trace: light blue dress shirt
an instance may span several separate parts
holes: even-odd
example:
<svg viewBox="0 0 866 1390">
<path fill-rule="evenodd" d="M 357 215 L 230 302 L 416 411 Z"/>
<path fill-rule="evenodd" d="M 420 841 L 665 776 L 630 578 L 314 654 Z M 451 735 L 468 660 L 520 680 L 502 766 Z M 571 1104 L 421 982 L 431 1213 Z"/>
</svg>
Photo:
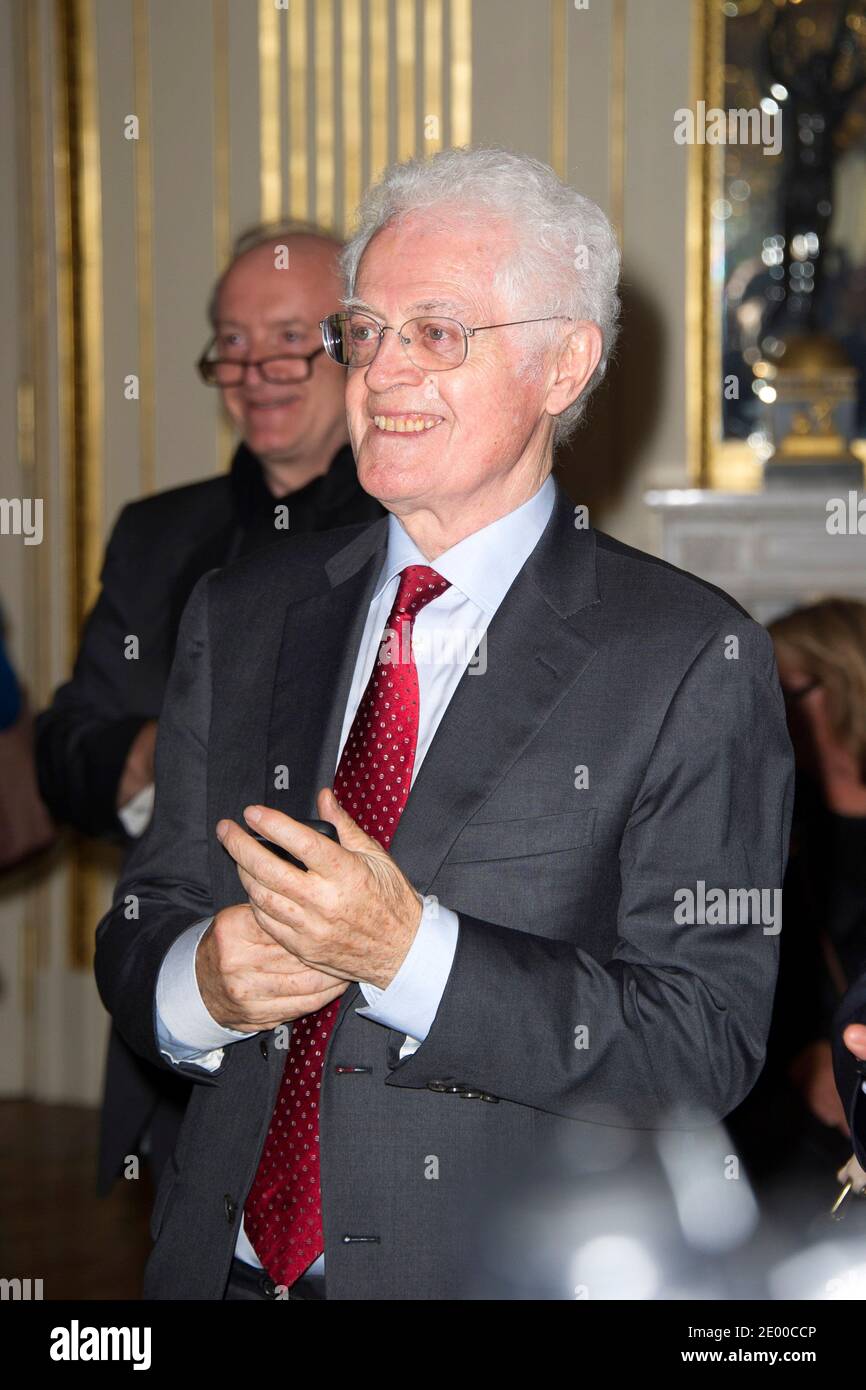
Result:
<svg viewBox="0 0 866 1390">
<path fill-rule="evenodd" d="M 550 517 L 557 489 L 549 476 L 529 501 L 441 553 L 432 566 L 451 586 L 417 614 L 413 627 L 413 651 L 419 682 L 419 729 L 412 779 L 413 784 L 450 701 L 464 673 L 482 675 L 486 665 L 486 631 L 503 598 L 538 541 Z M 455 913 L 432 899 L 425 901 L 418 930 L 399 971 L 385 990 L 359 981 L 367 1004 L 357 1014 L 406 1036 L 400 1057 L 411 1054 L 427 1036 L 447 984 L 457 944 L 459 921 Z M 195 974 L 195 950 L 212 917 L 193 924 L 168 950 L 157 981 L 156 1018 L 160 1050 L 170 1061 L 192 1062 L 212 1071 L 220 1067 L 224 1047 L 253 1035 L 222 1027 L 209 1014 L 200 995 Z M 371 673 L 398 588 L 400 574 L 408 565 L 428 563 L 393 513 L 388 518 L 387 554 L 369 609 L 342 725 L 337 764 Z M 262 1267 L 241 1225 L 235 1255 L 252 1265 Z M 321 1255 L 308 1272 L 318 1274 L 325 1268 Z"/>
</svg>

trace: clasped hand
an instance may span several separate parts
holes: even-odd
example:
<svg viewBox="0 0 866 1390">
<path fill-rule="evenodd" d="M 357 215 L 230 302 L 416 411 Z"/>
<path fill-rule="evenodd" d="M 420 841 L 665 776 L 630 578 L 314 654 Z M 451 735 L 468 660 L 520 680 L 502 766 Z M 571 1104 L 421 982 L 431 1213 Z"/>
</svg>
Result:
<svg viewBox="0 0 866 1390">
<path fill-rule="evenodd" d="M 336 826 L 339 844 L 279 811 L 260 806 L 246 807 L 243 818 L 258 832 L 290 852 L 307 866 L 306 872 L 274 855 L 232 820 L 220 821 L 216 830 L 221 842 L 234 860 L 249 902 L 221 910 L 198 944 L 195 975 L 208 1013 L 221 1025 L 241 1032 L 267 1029 L 320 1009 L 343 993 L 351 980 L 387 988 L 405 958 L 419 926 L 424 901 L 389 855 L 341 808 L 332 791 L 323 787 L 316 800 L 320 818 Z"/>
</svg>

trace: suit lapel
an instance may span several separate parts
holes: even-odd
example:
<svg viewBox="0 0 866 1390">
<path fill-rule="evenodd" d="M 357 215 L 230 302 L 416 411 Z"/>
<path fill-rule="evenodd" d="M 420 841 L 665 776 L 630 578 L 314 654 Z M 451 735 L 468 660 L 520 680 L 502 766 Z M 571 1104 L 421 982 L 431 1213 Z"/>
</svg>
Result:
<svg viewBox="0 0 866 1390">
<path fill-rule="evenodd" d="M 458 833 L 481 806 L 583 672 L 597 650 L 568 620 L 572 613 L 599 601 L 595 578 L 595 534 L 573 529 L 573 506 L 560 488 L 547 528 L 496 613 L 487 631 L 486 669 L 476 674 L 466 670 L 449 704 L 418 773 L 390 847 L 394 857 L 419 891 L 425 894 Z"/>
<path fill-rule="evenodd" d="M 289 563 L 278 568 L 280 546 L 274 547 L 274 562 L 214 622 L 222 638 L 213 651 L 215 689 L 231 691 L 231 700 L 214 700 L 210 740 L 221 756 L 210 768 L 208 805 L 211 827 L 221 817 L 231 817 L 243 826 L 243 808 L 252 802 L 271 806 L 297 817 L 315 816 L 315 792 L 330 780 L 346 700 L 369 604 L 384 552 L 388 524 L 384 520 L 369 524 L 331 563 L 311 576 Z M 219 906 L 238 901 L 236 866 L 213 836 L 211 864 Z M 277 785 L 277 767 L 287 769 L 289 786 Z"/>
<path fill-rule="evenodd" d="M 369 608 L 384 557 L 387 538 L 387 520 L 374 523 L 325 564 L 312 592 L 286 606 L 273 685 L 267 743 L 265 803 L 297 818 L 316 818 L 316 794 L 321 786 L 332 784 L 343 718 Z M 276 770 L 284 768 L 288 773 L 288 788 L 274 785 L 280 780 Z"/>
<path fill-rule="evenodd" d="M 350 577 L 286 608 L 269 723 L 265 803 L 294 817 L 317 818 L 316 795 L 321 786 L 332 785 L 342 724 L 369 607 L 381 564 L 382 553 L 377 551 Z M 286 768 L 289 787 L 280 788 L 278 770 Z"/>
</svg>

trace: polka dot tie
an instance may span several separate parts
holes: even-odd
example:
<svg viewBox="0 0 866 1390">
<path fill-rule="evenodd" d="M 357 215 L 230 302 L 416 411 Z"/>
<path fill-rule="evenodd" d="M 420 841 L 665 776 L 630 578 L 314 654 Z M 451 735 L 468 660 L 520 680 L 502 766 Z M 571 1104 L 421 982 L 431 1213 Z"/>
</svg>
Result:
<svg viewBox="0 0 866 1390">
<path fill-rule="evenodd" d="M 244 1208 L 244 1229 L 257 1255 L 275 1284 L 292 1285 L 323 1251 L 319 1150 L 319 1096 L 326 1046 L 340 1007 L 339 998 L 324 1008 L 295 1021 L 281 1084 L 259 1165 Z M 338 801 L 364 831 L 388 850 L 409 794 L 419 726 L 419 686 L 411 645 L 413 621 L 419 611 L 448 588 L 450 584 L 427 565 L 410 565 L 402 571 L 399 587 L 380 645 L 377 659 L 351 726 L 335 776 L 334 791 Z"/>
</svg>

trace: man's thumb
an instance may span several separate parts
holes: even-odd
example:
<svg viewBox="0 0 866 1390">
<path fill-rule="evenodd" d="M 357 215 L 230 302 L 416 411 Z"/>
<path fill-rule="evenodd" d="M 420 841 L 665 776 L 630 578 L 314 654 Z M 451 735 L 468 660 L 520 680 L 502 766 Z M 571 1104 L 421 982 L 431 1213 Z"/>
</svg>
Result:
<svg viewBox="0 0 866 1390">
<path fill-rule="evenodd" d="M 866 1026 L 855 1024 L 847 1027 L 843 1032 L 843 1041 L 850 1052 L 859 1059 L 866 1060 Z"/>
<path fill-rule="evenodd" d="M 337 830 L 341 846 L 345 848 L 359 850 L 368 850 L 376 845 L 368 835 L 360 828 L 352 817 L 340 804 L 333 792 L 326 787 L 319 792 L 318 807 L 321 818 L 333 824 Z"/>
</svg>

